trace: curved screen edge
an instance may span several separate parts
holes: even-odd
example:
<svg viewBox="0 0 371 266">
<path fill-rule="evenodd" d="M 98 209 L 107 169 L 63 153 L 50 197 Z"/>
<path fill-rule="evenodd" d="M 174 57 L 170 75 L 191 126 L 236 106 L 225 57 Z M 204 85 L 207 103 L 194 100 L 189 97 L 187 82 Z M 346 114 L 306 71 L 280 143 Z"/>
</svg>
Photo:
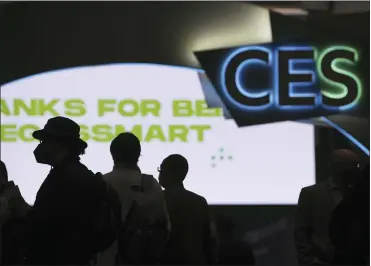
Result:
<svg viewBox="0 0 371 266">
<path fill-rule="evenodd" d="M 300 189 L 315 183 L 314 142 L 314 129 L 312 125 L 290 122 L 286 122 L 242 128 L 238 128 L 233 121 L 225 120 L 220 109 L 207 109 L 197 69 L 147 64 L 114 64 L 101 66 L 76 68 L 50 72 L 32 76 L 4 85 L 1 89 L 2 111 L 1 157 L 8 167 L 9 177 L 19 185 L 22 193 L 28 202 L 33 202 L 37 191 L 50 169 L 48 166 L 37 164 L 33 156 L 33 151 L 37 144 L 31 137 L 32 131 L 43 126 L 49 118 L 58 115 L 69 116 L 82 126 L 82 137 L 87 139 L 89 146 L 82 160 L 91 170 L 105 173 L 111 171 L 113 163 L 109 151 L 110 140 L 119 132 L 132 131 L 142 139 L 142 155 L 138 164 L 144 173 L 152 174 L 157 178 L 157 168 L 165 157 L 173 153 L 183 154 L 188 160 L 191 167 L 185 183 L 186 188 L 205 197 L 210 204 L 248 204 L 265 205 L 296 204 Z"/>
<path fill-rule="evenodd" d="M 335 129 L 346 138 L 362 151 L 362 152 L 368 156 L 370 156 L 370 152 L 369 149 L 353 136 L 340 126 L 336 124 L 336 123 L 325 117 L 321 117 L 322 122 L 323 121 L 331 127 Z"/>
</svg>

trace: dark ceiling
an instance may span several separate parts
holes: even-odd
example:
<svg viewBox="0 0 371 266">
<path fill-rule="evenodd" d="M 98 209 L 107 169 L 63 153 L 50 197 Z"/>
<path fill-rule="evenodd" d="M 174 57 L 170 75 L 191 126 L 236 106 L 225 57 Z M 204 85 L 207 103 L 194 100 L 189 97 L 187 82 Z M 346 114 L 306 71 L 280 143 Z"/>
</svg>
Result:
<svg viewBox="0 0 371 266">
<path fill-rule="evenodd" d="M 252 3 L 269 8 L 293 9 L 293 8 L 305 10 L 311 13 L 343 14 L 363 12 L 369 12 L 370 8 L 370 1 L 267 1 L 263 2 L 255 1 L 251 1 L 248 3 Z"/>
<path fill-rule="evenodd" d="M 123 15 L 113 16 L 116 10 L 110 10 L 106 18 L 97 22 L 97 17 L 88 14 L 102 13 L 106 11 L 100 9 L 96 12 L 87 12 L 86 7 L 81 5 L 81 12 L 74 12 L 61 2 L 55 3 L 58 8 L 53 4 L 57 17 L 49 12 L 44 12 L 37 7 L 41 6 L 40 2 L 22 4 L 32 4 L 31 12 L 20 12 L 22 16 L 15 18 L 7 10 L 12 10 L 12 2 L 0 2 L 0 35 L 3 40 L 0 44 L 0 52 L 6 52 L 1 55 L 3 67 L 0 72 L 0 76 L 8 75 L 6 82 L 35 73 L 39 73 L 50 69 L 67 67 L 71 64 L 80 65 L 72 62 L 80 60 L 81 65 L 89 65 L 93 59 L 101 54 L 111 54 L 111 57 L 105 56 L 99 63 L 125 61 L 119 55 L 126 45 L 131 45 L 132 40 L 118 38 L 119 34 L 113 30 L 113 25 L 120 25 L 125 26 Z M 249 2 L 286 15 L 298 15 L 315 26 L 320 31 L 328 29 L 332 32 L 337 31 L 341 36 L 345 35 L 358 38 L 369 47 L 370 20 L 369 11 L 371 2 L 352 1 L 332 2 L 297 1 L 277 2 L 270 1 L 266 2 Z M 116 38 L 112 45 L 97 40 L 97 32 Z M 166 44 L 172 48 L 165 51 L 167 56 L 180 52 L 173 48 L 184 44 L 169 42 L 169 35 Z M 342 121 L 335 121 L 344 128 L 350 131 L 355 128 L 353 124 L 347 122 L 352 120 L 347 118 Z M 63 21 L 68 26 L 66 31 L 60 24 L 53 23 L 55 27 L 59 27 L 58 35 L 52 31 L 53 25 L 50 21 L 58 20 Z M 356 138 L 365 140 L 364 144 L 369 147 L 369 130 L 363 130 L 365 137 L 352 133 Z M 291 28 L 293 24 L 297 25 L 300 21 L 291 17 L 281 16 L 289 20 L 287 24 Z M 200 17 L 205 20 L 205 13 L 213 17 L 212 8 L 208 7 Z M 194 9 L 190 9 L 190 21 L 194 21 L 197 14 Z M 91 24 L 89 30 L 81 31 L 83 27 L 90 18 Z M 241 13 L 239 9 L 232 12 L 232 18 Z M 145 37 L 156 36 L 150 30 Z M 207 18 L 207 24 L 215 24 L 212 19 Z M 138 50 L 138 43 L 130 47 L 134 50 Z M 287 32 L 287 26 L 280 27 L 282 32 Z M 6 36 L 15 41 L 11 42 L 5 42 Z M 68 57 L 64 54 L 68 50 L 73 56 Z M 224 8 L 220 13 L 224 16 L 226 12 Z M 84 14 L 84 19 L 75 14 Z M 157 46 L 159 50 L 165 44 Z M 128 18 L 134 20 L 137 18 L 131 18 L 129 13 Z M 163 16 L 163 8 L 159 13 Z M 32 28 L 34 33 L 26 29 Z M 65 37 L 73 34 L 73 38 Z M 73 23 L 74 19 L 80 23 Z M 247 18 L 244 12 L 242 17 Z M 86 42 L 91 45 L 82 45 Z M 145 54 L 145 49 L 140 54 Z M 45 25 L 47 18 L 49 22 Z M 153 41 L 159 39 L 154 37 Z M 129 54 L 134 56 L 134 52 Z M 369 124 L 369 119 L 365 122 Z"/>
<path fill-rule="evenodd" d="M 370 1 L 263 1 L 265 2 L 259 1 L 248 1 L 248 3 L 256 4 L 264 7 L 271 8 L 296 8 L 305 10 L 311 12 L 323 12 L 337 14 L 351 13 L 360 12 L 368 12 L 370 9 Z M 13 2 L 11 1 L 0 1 L 0 7 Z"/>
</svg>

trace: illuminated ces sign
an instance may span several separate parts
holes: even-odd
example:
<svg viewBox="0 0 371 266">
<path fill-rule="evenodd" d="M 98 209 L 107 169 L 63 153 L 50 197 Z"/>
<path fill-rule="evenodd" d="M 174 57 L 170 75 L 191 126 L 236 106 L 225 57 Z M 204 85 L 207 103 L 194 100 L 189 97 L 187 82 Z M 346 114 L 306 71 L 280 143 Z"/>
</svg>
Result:
<svg viewBox="0 0 371 266">
<path fill-rule="evenodd" d="M 278 46 L 274 47 L 260 46 L 250 46 L 237 49 L 228 55 L 221 68 L 221 72 L 219 76 L 221 88 L 226 98 L 236 106 L 246 111 L 261 110 L 267 108 L 285 110 L 321 109 L 330 110 L 348 110 L 354 108 L 361 98 L 362 90 L 362 84 L 360 79 L 357 75 L 357 70 L 359 55 L 356 49 L 348 46 L 333 46 L 322 49 L 318 49 L 307 46 Z M 258 84 L 250 85 L 258 80 Z M 261 75 L 262 71 L 266 75 Z"/>
</svg>

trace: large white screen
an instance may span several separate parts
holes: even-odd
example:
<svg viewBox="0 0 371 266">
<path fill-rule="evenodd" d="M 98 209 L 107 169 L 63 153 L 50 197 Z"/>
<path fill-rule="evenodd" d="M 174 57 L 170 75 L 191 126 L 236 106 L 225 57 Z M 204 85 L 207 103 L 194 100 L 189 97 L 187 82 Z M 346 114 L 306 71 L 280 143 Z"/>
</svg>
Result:
<svg viewBox="0 0 371 266">
<path fill-rule="evenodd" d="M 10 178 L 18 184 L 26 200 L 32 204 L 39 187 L 51 168 L 36 163 L 33 152 L 38 143 L 30 137 L 35 126 L 43 127 L 47 119 L 58 114 L 66 117 L 66 111 L 73 111 L 78 116 L 70 117 L 80 124 L 85 125 L 82 136 L 90 135 L 87 152 L 82 158 L 83 162 L 94 171 L 105 173 L 110 171 L 113 165 L 109 150 L 110 140 L 115 132 L 116 125 L 125 127 L 128 132 L 134 128 L 137 134 L 142 126 L 142 154 L 139 164 L 143 172 L 157 176 L 157 168 L 165 157 L 173 153 L 180 153 L 189 160 L 190 170 L 184 186 L 189 189 L 204 196 L 212 204 L 296 204 L 301 187 L 315 183 L 314 146 L 314 126 L 293 122 L 286 122 L 240 128 L 231 120 L 225 120 L 223 116 L 211 117 L 192 116 L 188 117 L 175 116 L 174 100 L 187 100 L 193 103 L 204 100 L 199 78 L 196 70 L 165 66 L 154 65 L 128 64 L 78 68 L 42 74 L 7 84 L 1 88 L 2 109 L 1 118 L 1 158 L 7 165 Z M 158 116 L 138 114 L 129 117 L 121 115 L 118 111 L 118 103 L 123 100 L 132 100 L 138 103 L 148 100 L 158 101 L 161 106 Z M 178 139 L 172 140 L 168 130 L 175 130 L 172 134 L 188 132 L 186 141 Z M 42 111 L 49 110 L 41 107 L 40 102 L 49 103 L 55 99 L 54 114 Z M 81 105 L 87 112 L 80 116 L 71 100 L 82 100 Z M 32 107 L 27 114 L 21 107 L 22 102 Z M 103 102 L 106 107 L 114 108 L 99 115 Z M 109 98 L 117 104 L 108 104 Z M 127 113 L 134 110 L 126 106 Z M 208 129 L 200 130 L 200 124 Z M 176 130 L 171 125 L 180 126 Z"/>
</svg>

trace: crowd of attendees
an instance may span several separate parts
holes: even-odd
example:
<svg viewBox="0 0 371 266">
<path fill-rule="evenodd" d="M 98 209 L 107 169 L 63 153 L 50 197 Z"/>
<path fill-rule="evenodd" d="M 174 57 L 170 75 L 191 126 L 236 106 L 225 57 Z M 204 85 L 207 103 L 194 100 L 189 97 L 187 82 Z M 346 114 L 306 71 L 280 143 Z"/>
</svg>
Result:
<svg viewBox="0 0 371 266">
<path fill-rule="evenodd" d="M 0 163 L 0 265 L 138 265 L 165 264 L 180 265 L 186 264 L 199 265 L 255 265 L 254 255 L 248 244 L 233 239 L 233 224 L 226 218 L 211 219 L 206 199 L 186 189 L 183 184 L 188 172 L 188 162 L 182 155 L 173 154 L 164 159 L 158 169 L 159 175 L 158 182 L 153 176 L 144 174 L 138 166 L 141 149 L 141 144 L 136 136 L 128 132 L 119 134 L 111 143 L 110 150 L 113 161 L 113 170 L 107 174 L 94 173 L 80 162 L 80 156 L 84 154 L 88 144 L 80 138 L 80 128 L 76 122 L 64 117 L 56 117 L 48 120 L 43 129 L 33 132 L 33 138 L 40 141 L 34 152 L 37 163 L 50 165 L 51 169 L 38 191 L 33 206 L 28 205 L 23 199 L 17 185 L 9 180 L 5 164 Z M 361 170 L 357 156 L 349 150 L 335 150 L 331 158 L 332 174 L 327 182 L 303 188 L 300 194 L 295 232 L 296 243 L 300 265 L 326 264 L 331 265 L 367 265 L 369 261 L 369 210 L 369 166 Z"/>
</svg>

